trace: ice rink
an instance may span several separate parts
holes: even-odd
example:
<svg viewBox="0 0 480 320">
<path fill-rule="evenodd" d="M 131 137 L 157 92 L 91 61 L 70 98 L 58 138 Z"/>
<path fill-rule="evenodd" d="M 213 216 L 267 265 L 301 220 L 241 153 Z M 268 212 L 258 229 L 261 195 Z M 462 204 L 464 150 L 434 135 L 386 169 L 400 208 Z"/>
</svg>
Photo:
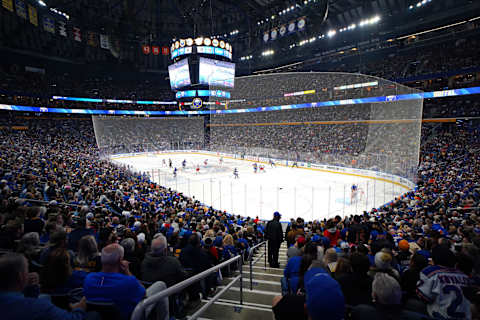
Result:
<svg viewBox="0 0 480 320">
<path fill-rule="evenodd" d="M 379 179 L 343 173 L 335 173 L 313 168 L 293 168 L 278 164 L 274 168 L 265 162 L 265 171 L 254 173 L 253 167 L 254 161 L 224 157 L 220 164 L 220 156 L 198 153 L 181 153 L 173 152 L 148 155 L 125 156 L 114 158 L 114 162 L 130 165 L 137 171 L 148 172 L 155 182 L 193 197 L 206 205 L 232 213 L 264 219 L 271 219 L 273 212 L 280 211 L 283 221 L 298 217 L 310 220 L 328 218 L 337 215 L 344 216 L 381 206 L 407 191 L 406 187 Z M 357 184 L 360 189 L 352 199 L 351 184 Z M 233 174 L 234 168 L 238 168 L 239 178 L 235 179 Z M 178 170 L 177 176 L 172 175 L 175 166 Z M 186 167 L 182 169 L 182 163 L 185 159 Z M 172 162 L 172 168 L 168 167 L 170 158 Z M 196 173 L 197 166 L 201 169 Z M 206 159 L 207 165 L 203 164 Z"/>
</svg>

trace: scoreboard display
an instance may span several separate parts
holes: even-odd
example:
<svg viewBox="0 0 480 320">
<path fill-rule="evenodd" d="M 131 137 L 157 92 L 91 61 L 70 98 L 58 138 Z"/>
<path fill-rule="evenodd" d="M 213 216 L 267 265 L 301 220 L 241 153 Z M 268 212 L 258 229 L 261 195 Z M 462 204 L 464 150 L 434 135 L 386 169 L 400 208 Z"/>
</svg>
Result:
<svg viewBox="0 0 480 320">
<path fill-rule="evenodd" d="M 170 80 L 170 84 L 172 89 L 177 89 L 182 87 L 191 85 L 191 81 L 189 67 L 188 58 L 187 58 L 180 61 L 169 66 L 168 67 L 169 76 Z"/>
<path fill-rule="evenodd" d="M 235 70 L 235 64 L 228 62 L 216 60 L 200 57 L 199 64 L 199 83 L 202 84 L 212 86 L 220 86 L 224 87 L 233 88 L 234 86 Z"/>
</svg>

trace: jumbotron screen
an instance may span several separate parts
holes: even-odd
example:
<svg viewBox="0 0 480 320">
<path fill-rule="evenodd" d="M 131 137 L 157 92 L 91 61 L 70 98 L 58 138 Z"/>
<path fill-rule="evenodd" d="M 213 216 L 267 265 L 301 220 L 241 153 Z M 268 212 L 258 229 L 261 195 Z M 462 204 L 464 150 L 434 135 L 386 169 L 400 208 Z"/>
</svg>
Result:
<svg viewBox="0 0 480 320">
<path fill-rule="evenodd" d="M 234 87 L 235 69 L 235 64 L 233 63 L 216 60 L 200 57 L 199 66 L 199 83 L 207 85 L 222 86 L 232 88 Z"/>
<path fill-rule="evenodd" d="M 172 89 L 177 89 L 186 86 L 191 85 L 190 74 L 189 69 L 188 58 L 187 58 L 169 66 L 168 67 L 169 76 L 170 80 L 170 84 Z"/>
</svg>

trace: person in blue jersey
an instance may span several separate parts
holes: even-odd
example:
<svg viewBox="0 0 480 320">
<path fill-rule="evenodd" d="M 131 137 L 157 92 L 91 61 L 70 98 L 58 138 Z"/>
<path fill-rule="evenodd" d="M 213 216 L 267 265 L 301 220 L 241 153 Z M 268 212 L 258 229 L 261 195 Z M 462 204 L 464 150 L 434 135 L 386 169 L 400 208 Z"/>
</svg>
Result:
<svg viewBox="0 0 480 320">
<path fill-rule="evenodd" d="M 8 253 L 0 257 L 0 307 L 2 311 L 1 315 L 1 319 L 16 320 L 30 319 L 35 320 L 78 320 L 87 319 L 85 298 L 78 303 L 71 305 L 71 312 L 59 308 L 52 304 L 49 299 L 39 298 L 32 298 L 24 296 L 23 291 L 30 284 L 31 275 L 28 271 L 28 263 L 26 259 L 23 255 L 15 253 Z M 90 319 L 99 319 L 94 316 Z"/>
</svg>

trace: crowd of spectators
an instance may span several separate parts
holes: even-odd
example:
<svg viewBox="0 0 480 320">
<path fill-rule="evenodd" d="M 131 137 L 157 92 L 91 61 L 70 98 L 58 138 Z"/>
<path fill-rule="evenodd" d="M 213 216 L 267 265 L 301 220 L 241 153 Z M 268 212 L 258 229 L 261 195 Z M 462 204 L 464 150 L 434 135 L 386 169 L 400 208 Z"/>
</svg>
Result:
<svg viewBox="0 0 480 320">
<path fill-rule="evenodd" d="M 27 260 L 7 253 L 0 264 L 2 268 L 2 291 L 24 291 L 26 295 L 49 295 L 54 303 L 58 304 L 58 295 L 71 295 L 73 290 L 80 288 L 88 301 L 114 301 L 122 318 L 127 319 L 139 300 L 163 289 L 155 283 L 161 281 L 170 286 L 244 251 L 261 239 L 263 225 L 257 220 L 235 216 L 206 207 L 195 200 L 151 182 L 147 176 L 99 159 L 91 122 L 79 120 L 37 120 L 28 123 L 29 127 L 27 131 L 4 129 L 0 130 L 2 138 L 0 168 L 1 184 L 0 207 L 0 249 L 20 252 Z M 204 298 L 215 291 L 216 279 L 215 275 L 200 286 L 195 286 L 185 291 L 187 306 L 198 303 L 201 292 Z M 49 310 L 44 319 L 62 319 L 66 316 L 43 299 L 40 307 Z M 72 306 L 73 312 L 69 317 L 84 316 L 85 302 Z M 14 274 L 27 270 L 28 281 L 16 284 Z M 184 308 L 172 298 L 170 313 L 183 312 Z M 12 301 L 2 298 L 0 303 L 28 303 L 17 297 Z M 32 309 L 21 311 L 31 316 L 41 309 Z"/>
<path fill-rule="evenodd" d="M 457 127 L 453 125 L 426 130 L 430 135 L 423 138 L 421 166 L 418 171 L 418 188 L 382 207 L 363 214 L 343 218 L 337 217 L 328 221 L 305 222 L 301 218 L 291 221 L 284 236 L 289 248 L 287 252 L 288 260 L 282 281 L 283 296 L 274 298 L 273 309 L 276 319 L 321 319 L 326 316 L 335 319 L 343 319 L 346 314 L 352 319 L 478 319 L 478 286 L 480 238 L 480 185 L 479 128 L 478 124 Z M 317 277 L 336 281 L 315 281 Z"/>
<path fill-rule="evenodd" d="M 203 149 L 204 145 L 204 119 L 200 117 L 182 118 L 168 117 L 170 118 L 143 118 L 113 117 L 94 117 L 93 122 L 97 144 L 102 155 L 106 155 L 122 153 L 143 152 L 149 152 L 165 150 Z"/>
<path fill-rule="evenodd" d="M 236 216 L 207 207 L 195 200 L 151 182 L 147 176 L 99 159 L 91 122 L 73 120 L 31 120 L 26 131 L 1 128 L 0 199 L 0 247 L 5 251 L 0 258 L 1 290 L 0 303 L 12 318 L 31 315 L 42 310 L 49 319 L 70 319 L 94 318 L 96 314 L 90 313 L 86 302 L 109 301 L 117 306 L 120 318 L 126 318 L 140 300 L 246 250 L 264 237 L 265 223 L 254 218 Z M 454 125 L 430 126 L 425 129 L 416 189 L 379 208 L 349 217 L 308 221 L 298 219 L 290 223 L 285 234 L 289 249 L 283 284 L 284 296 L 275 299 L 273 309 L 277 319 L 310 317 L 315 320 L 328 313 L 334 319 L 349 318 L 400 319 L 427 314 L 433 318 L 455 319 L 451 311 L 465 319 L 475 318 L 480 224 L 479 216 L 480 186 L 479 127 L 477 122 L 469 122 L 461 126 Z M 217 275 L 183 292 L 180 299 L 169 299 L 169 311 L 179 316 L 197 303 L 200 295 L 207 296 L 216 291 Z M 19 308 L 6 308 L 14 303 Z M 460 302 L 451 298 L 451 291 Z M 53 303 L 65 309 L 53 307 Z M 29 304 L 30 309 L 20 307 Z"/>
<path fill-rule="evenodd" d="M 395 102 L 387 104 L 370 104 L 262 112 L 218 115 L 211 116 L 210 148 L 230 153 L 328 164 L 378 170 L 411 178 L 418 154 L 418 147 L 420 139 L 420 125 L 421 107 L 416 103 Z M 402 121 L 390 122 L 395 119 L 409 119 L 418 121 L 406 122 Z"/>
</svg>

